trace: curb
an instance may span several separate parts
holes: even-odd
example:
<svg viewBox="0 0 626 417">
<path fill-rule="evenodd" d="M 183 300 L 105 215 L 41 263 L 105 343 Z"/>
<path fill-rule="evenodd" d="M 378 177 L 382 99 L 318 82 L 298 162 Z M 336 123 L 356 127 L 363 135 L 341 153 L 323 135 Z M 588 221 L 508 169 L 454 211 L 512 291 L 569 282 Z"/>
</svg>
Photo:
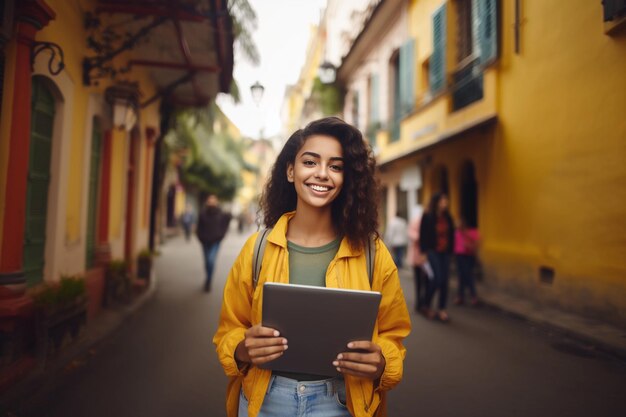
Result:
<svg viewBox="0 0 626 417">
<path fill-rule="evenodd" d="M 534 315 L 511 308 L 489 298 L 479 295 L 479 299 L 481 303 L 489 308 L 496 310 L 516 319 L 530 323 L 544 329 L 581 343 L 586 345 L 585 349 L 591 352 L 596 351 L 620 361 L 626 362 L 626 348 L 621 347 L 610 343 L 600 337 L 596 337 L 592 335 L 586 334 L 542 317 L 540 313 Z"/>
<path fill-rule="evenodd" d="M 590 353 L 598 353 L 621 362 L 626 362 L 626 329 L 622 329 L 597 320 L 590 320 L 584 317 L 557 309 L 535 306 L 528 300 L 508 294 L 500 290 L 489 287 L 482 283 L 477 283 L 478 297 L 482 306 L 495 310 L 511 318 L 529 323 L 545 331 L 554 333 L 583 345 L 578 348 Z M 411 271 L 407 267 L 398 271 L 402 279 L 412 283 L 413 279 Z M 456 288 L 456 279 L 450 278 L 450 293 Z M 580 329 L 562 324 L 562 322 L 577 324 Z M 550 317 L 560 317 L 561 321 Z M 617 340 L 613 344 L 610 339 Z M 619 344 L 623 338 L 624 343 Z M 608 337 L 602 337 L 603 333 Z"/>
</svg>

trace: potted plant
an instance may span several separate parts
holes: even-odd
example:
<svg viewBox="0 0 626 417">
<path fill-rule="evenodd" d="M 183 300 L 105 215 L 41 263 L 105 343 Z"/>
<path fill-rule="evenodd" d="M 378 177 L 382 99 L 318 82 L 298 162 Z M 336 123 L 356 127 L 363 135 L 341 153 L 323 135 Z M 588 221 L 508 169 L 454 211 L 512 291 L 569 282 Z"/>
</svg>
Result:
<svg viewBox="0 0 626 417">
<path fill-rule="evenodd" d="M 58 282 L 50 283 L 43 283 L 32 288 L 30 292 L 35 309 L 38 345 L 41 359 L 45 360 L 51 352 L 57 352 L 62 345 L 64 339 L 69 335 L 72 341 L 76 339 L 81 327 L 86 323 L 86 289 L 84 277 L 79 275 L 63 275 Z"/>
<path fill-rule="evenodd" d="M 137 259 L 137 277 L 145 280 L 149 282 L 150 279 L 152 268 L 154 253 L 150 249 L 146 248 L 139 252 Z"/>
<path fill-rule="evenodd" d="M 123 260 L 111 260 L 108 264 L 106 272 L 105 283 L 104 306 L 109 306 L 117 302 L 129 302 L 131 297 L 131 282 L 130 275 L 128 272 L 128 263 Z"/>
</svg>

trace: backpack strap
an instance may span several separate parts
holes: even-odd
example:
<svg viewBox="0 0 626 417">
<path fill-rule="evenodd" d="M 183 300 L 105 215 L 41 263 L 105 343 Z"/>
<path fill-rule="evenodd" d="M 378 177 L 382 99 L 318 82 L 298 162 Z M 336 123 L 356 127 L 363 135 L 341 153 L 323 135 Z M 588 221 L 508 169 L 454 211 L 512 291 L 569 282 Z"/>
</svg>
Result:
<svg viewBox="0 0 626 417">
<path fill-rule="evenodd" d="M 253 290 L 256 288 L 258 281 L 265 249 L 267 242 L 267 237 L 273 228 L 265 228 L 258 233 L 255 243 L 253 253 L 252 266 L 253 278 L 252 276 Z M 367 271 L 369 282 L 371 287 L 373 283 L 374 261 L 376 250 L 376 246 L 373 238 L 368 240 L 367 246 L 365 251 Z"/>
<path fill-rule="evenodd" d="M 374 261 L 376 249 L 375 243 L 373 239 L 374 238 L 370 238 L 365 249 L 366 262 L 367 266 L 367 271 L 370 285 L 370 289 L 372 287 L 373 281 Z"/>
<path fill-rule="evenodd" d="M 257 285 L 262 264 L 262 260 L 264 255 L 265 247 L 267 243 L 267 237 L 273 228 L 265 228 L 259 232 L 255 241 L 253 253 L 253 257 L 252 261 L 253 263 L 252 268 L 253 278 L 252 276 L 253 291 Z"/>
</svg>

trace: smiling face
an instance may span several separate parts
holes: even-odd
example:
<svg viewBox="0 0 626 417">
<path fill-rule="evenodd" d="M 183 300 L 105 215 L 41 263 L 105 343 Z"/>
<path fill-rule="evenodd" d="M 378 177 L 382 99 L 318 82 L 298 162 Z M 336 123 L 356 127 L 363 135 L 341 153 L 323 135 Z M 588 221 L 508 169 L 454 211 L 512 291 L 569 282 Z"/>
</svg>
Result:
<svg viewBox="0 0 626 417">
<path fill-rule="evenodd" d="M 330 208 L 331 203 L 339 196 L 343 185 L 344 177 L 344 166 L 342 146 L 336 138 L 325 135 L 313 135 L 306 139 L 296 156 L 294 163 L 287 166 L 287 181 L 294 183 L 295 190 L 297 195 L 297 209 L 307 206 L 313 208 Z"/>
</svg>

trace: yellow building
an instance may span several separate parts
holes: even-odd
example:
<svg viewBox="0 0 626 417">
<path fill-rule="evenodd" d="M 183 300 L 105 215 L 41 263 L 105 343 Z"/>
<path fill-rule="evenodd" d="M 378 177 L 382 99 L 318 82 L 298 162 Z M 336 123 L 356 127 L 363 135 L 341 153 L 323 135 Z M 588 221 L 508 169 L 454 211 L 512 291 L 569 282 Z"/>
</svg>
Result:
<svg viewBox="0 0 626 417">
<path fill-rule="evenodd" d="M 63 275 L 81 275 L 86 277 L 89 318 L 98 312 L 102 303 L 105 263 L 110 258 L 126 260 L 129 270 L 134 271 L 138 252 L 147 247 L 152 235 L 159 190 L 154 181 L 162 134 L 173 106 L 206 106 L 217 93 L 229 91 L 232 74 L 232 43 L 231 18 L 227 13 L 218 19 L 207 17 L 207 11 L 225 9 L 224 1 L 173 2 L 165 9 L 157 4 L 135 1 L 119 2 L 100 0 L 71 1 L 59 0 L 10 0 L 1 2 L 0 43 L 0 249 L 0 319 L 5 324 L 32 313 L 32 302 L 23 289 L 45 282 L 56 282 Z"/>
<path fill-rule="evenodd" d="M 310 34 L 306 51 L 305 60 L 301 69 L 298 80 L 295 85 L 289 86 L 286 90 L 283 107 L 283 118 L 284 142 L 296 130 L 303 127 L 311 121 L 320 117 L 319 109 L 311 99 L 315 82 L 322 59 L 325 36 L 323 32 L 323 27 L 312 25 L 310 29 Z"/>
<path fill-rule="evenodd" d="M 397 55 L 414 57 L 406 66 L 392 55 L 387 66 L 377 67 L 362 76 L 394 71 L 398 78 L 387 77 L 376 105 L 391 108 L 381 119 L 377 139 L 380 179 L 385 188 L 387 216 L 398 210 L 406 217 L 416 204 L 425 205 L 435 191 L 449 192 L 453 217 L 477 224 L 484 239 L 480 254 L 485 274 L 484 283 L 547 304 L 624 326 L 626 321 L 626 242 L 621 238 L 626 232 L 626 140 L 626 34 L 625 11 L 611 2 L 574 1 L 565 8 L 553 2 L 474 0 L 414 0 L 408 3 L 408 36 Z M 381 1 L 341 65 L 340 78 L 349 79 L 367 54 L 367 32 L 379 26 L 392 0 Z M 401 49 L 412 44 L 408 52 Z"/>
</svg>

